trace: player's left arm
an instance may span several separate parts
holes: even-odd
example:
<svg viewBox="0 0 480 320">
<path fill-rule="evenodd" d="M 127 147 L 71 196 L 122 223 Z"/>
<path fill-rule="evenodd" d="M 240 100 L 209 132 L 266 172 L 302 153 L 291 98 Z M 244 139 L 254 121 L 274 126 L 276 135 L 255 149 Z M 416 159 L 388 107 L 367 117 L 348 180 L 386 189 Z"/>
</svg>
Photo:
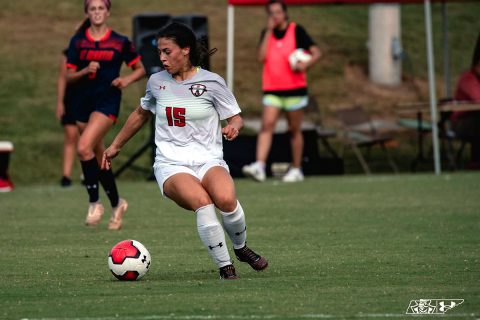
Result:
<svg viewBox="0 0 480 320">
<path fill-rule="evenodd" d="M 227 125 L 226 126 L 222 128 L 222 134 L 224 135 L 225 139 L 230 141 L 233 140 L 238 137 L 240 131 L 243 127 L 243 120 L 239 113 L 235 115 L 226 119 L 227 123 Z"/>
<path fill-rule="evenodd" d="M 314 42 L 310 36 L 302 26 L 297 25 L 296 29 L 296 33 L 297 41 L 303 49 L 308 50 L 312 57 L 308 62 L 298 62 L 296 66 L 297 70 L 302 72 L 305 71 L 315 64 L 322 56 L 322 52 L 318 46 Z"/>
<path fill-rule="evenodd" d="M 306 69 L 307 69 L 317 62 L 322 56 L 322 53 L 320 49 L 317 45 L 314 45 L 310 46 L 308 51 L 311 53 L 312 57 L 307 63 L 306 61 Z"/>
<path fill-rule="evenodd" d="M 145 74 L 145 70 L 143 64 L 140 59 L 135 62 L 135 63 L 131 65 L 131 67 L 133 71 L 129 74 L 126 76 L 122 77 L 118 77 L 111 82 L 112 86 L 114 86 L 120 89 L 124 89 L 126 87 L 130 84 L 138 80 L 144 76 Z"/>
<path fill-rule="evenodd" d="M 225 139 L 230 141 L 238 137 L 240 131 L 243 127 L 243 120 L 240 114 L 241 110 L 233 94 L 226 84 L 223 78 L 217 75 L 214 82 L 213 80 L 209 85 L 210 94 L 212 95 L 212 102 L 221 120 L 226 120 L 227 125 L 220 130 Z"/>
</svg>

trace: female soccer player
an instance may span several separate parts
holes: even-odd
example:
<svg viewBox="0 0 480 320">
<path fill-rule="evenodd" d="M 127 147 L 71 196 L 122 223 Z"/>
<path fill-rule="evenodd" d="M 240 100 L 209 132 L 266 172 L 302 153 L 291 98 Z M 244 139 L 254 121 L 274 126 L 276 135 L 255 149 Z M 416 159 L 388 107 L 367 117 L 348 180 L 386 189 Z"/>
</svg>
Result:
<svg viewBox="0 0 480 320">
<path fill-rule="evenodd" d="M 246 228 L 244 212 L 236 197 L 235 188 L 226 163 L 223 159 L 222 134 L 228 140 L 236 139 L 243 124 L 239 107 L 231 91 L 227 88 L 223 79 L 216 74 L 199 68 L 201 57 L 208 52 L 198 44 L 194 34 L 186 25 L 172 23 L 160 31 L 157 37 L 159 56 L 165 70 L 151 76 L 147 84 L 145 96 L 141 100 L 140 106 L 133 112 L 110 146 L 105 150 L 102 162 L 102 168 L 108 169 L 112 158 L 116 157 L 123 146 L 148 120 L 153 112 L 156 117 L 155 132 L 156 154 L 154 171 L 162 194 L 175 202 L 181 207 L 195 212 L 199 236 L 219 268 L 221 279 L 237 279 L 236 273 L 228 252 L 223 229 L 216 215 L 215 206 L 220 210 L 224 228 L 232 241 L 235 254 L 240 261 L 248 263 L 254 269 L 258 271 L 265 269 L 268 265 L 267 260 L 254 252 L 246 246 Z M 222 128 L 219 120 L 226 120 L 227 124 Z"/>
<path fill-rule="evenodd" d="M 304 177 L 301 168 L 304 141 L 301 129 L 304 113 L 304 109 L 308 104 L 306 70 L 314 64 L 321 56 L 321 51 L 315 44 L 302 26 L 288 20 L 287 8 L 284 2 L 280 0 L 270 0 L 266 6 L 268 17 L 267 27 L 262 33 L 261 40 L 258 50 L 258 59 L 263 65 L 262 87 L 264 94 L 262 102 L 264 106 L 262 120 L 262 127 L 257 139 L 256 162 L 243 167 L 243 173 L 262 183 L 266 179 L 265 168 L 272 141 L 272 138 L 276 123 L 281 113 L 285 112 L 291 137 L 292 163 L 290 169 L 282 179 L 285 182 L 294 182 L 303 181 Z M 291 68 L 287 57 L 297 49 L 303 49 L 309 51 L 312 57 L 308 62 L 299 62 L 295 65 L 295 69 Z"/>
<path fill-rule="evenodd" d="M 63 187 L 69 187 L 72 184 L 71 175 L 76 155 L 76 148 L 79 134 L 76 123 L 74 111 L 72 107 L 74 96 L 75 85 L 71 85 L 67 86 L 66 76 L 67 72 L 67 59 L 68 47 L 62 53 L 60 61 L 59 73 L 57 81 L 57 105 L 55 114 L 57 119 L 60 120 L 64 133 L 63 155 L 62 172 L 62 177 L 59 184 Z M 90 26 L 90 21 L 87 17 L 81 24 L 76 27 L 76 33 L 84 33 Z"/>
<path fill-rule="evenodd" d="M 57 98 L 56 117 L 60 122 L 63 128 L 64 134 L 63 152 L 62 173 L 62 177 L 59 184 L 63 187 L 68 187 L 72 184 L 71 175 L 76 155 L 76 148 L 78 137 L 78 131 L 70 100 L 72 96 L 72 86 L 67 87 L 66 82 L 66 76 L 67 69 L 66 65 L 67 57 L 66 58 L 67 50 L 63 50 L 60 62 L 59 73 L 57 81 Z"/>
<path fill-rule="evenodd" d="M 128 38 L 113 31 L 107 25 L 111 4 L 110 0 L 84 0 L 84 9 L 91 26 L 84 32 L 73 36 L 69 45 L 67 61 L 67 81 L 76 85 L 76 93 L 74 101 L 75 118 L 81 133 L 78 141 L 77 152 L 80 158 L 86 187 L 89 197 L 89 206 L 86 220 L 86 224 L 91 226 L 96 225 L 100 222 L 104 209 L 99 200 L 98 182 L 100 182 L 109 198 L 113 210 L 108 229 L 116 230 L 121 228 L 123 216 L 128 206 L 127 202 L 119 197 L 114 177 L 112 171 L 99 171 L 99 163 L 104 150 L 103 140 L 108 131 L 115 122 L 119 112 L 122 89 L 144 76 L 145 72 L 139 56 Z M 123 61 L 134 70 L 126 77 L 118 77 Z"/>
</svg>

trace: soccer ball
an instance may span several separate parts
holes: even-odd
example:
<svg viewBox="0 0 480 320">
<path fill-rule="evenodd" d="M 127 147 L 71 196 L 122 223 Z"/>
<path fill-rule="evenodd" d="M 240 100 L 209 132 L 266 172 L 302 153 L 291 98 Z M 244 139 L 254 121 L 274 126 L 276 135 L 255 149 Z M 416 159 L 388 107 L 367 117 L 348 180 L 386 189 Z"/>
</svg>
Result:
<svg viewBox="0 0 480 320">
<path fill-rule="evenodd" d="M 108 261 L 109 269 L 116 278 L 120 280 L 137 280 L 144 276 L 149 270 L 151 263 L 151 256 L 147 249 L 139 242 L 135 240 L 125 240 L 116 244 L 111 250 L 108 257 Z"/>
<path fill-rule="evenodd" d="M 290 54 L 288 59 L 291 69 L 295 71 L 296 70 L 296 66 L 298 62 L 307 62 L 312 59 L 312 55 L 305 50 L 301 48 L 298 48 Z"/>
</svg>

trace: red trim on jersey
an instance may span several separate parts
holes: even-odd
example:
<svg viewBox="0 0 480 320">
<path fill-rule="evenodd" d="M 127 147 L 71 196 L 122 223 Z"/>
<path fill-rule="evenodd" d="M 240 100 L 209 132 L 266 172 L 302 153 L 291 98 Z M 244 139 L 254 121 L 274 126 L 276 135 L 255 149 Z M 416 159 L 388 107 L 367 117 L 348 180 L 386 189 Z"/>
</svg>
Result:
<svg viewBox="0 0 480 320">
<path fill-rule="evenodd" d="M 137 57 L 132 60 L 132 61 L 127 64 L 128 67 L 131 67 L 142 58 L 141 57 L 139 54 Z"/>
<path fill-rule="evenodd" d="M 87 39 L 90 41 L 94 42 L 99 41 L 103 41 L 107 40 L 110 36 L 112 31 L 112 29 L 108 28 L 106 33 L 101 38 L 97 40 L 92 37 L 90 33 L 90 29 L 92 28 L 88 28 L 85 33 Z"/>
<path fill-rule="evenodd" d="M 76 65 L 69 63 L 66 64 L 66 65 L 68 69 L 72 69 L 72 70 L 76 71 L 78 67 Z"/>
</svg>

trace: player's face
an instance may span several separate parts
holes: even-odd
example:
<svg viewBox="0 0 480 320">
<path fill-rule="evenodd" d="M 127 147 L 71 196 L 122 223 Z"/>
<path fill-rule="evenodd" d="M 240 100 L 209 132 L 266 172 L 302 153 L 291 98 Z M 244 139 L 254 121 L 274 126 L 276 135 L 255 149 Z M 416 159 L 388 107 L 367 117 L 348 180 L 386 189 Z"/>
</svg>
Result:
<svg viewBox="0 0 480 320">
<path fill-rule="evenodd" d="M 188 67 L 190 63 L 189 58 L 190 48 L 180 48 L 176 42 L 171 39 L 165 38 L 160 38 L 158 41 L 158 50 L 159 56 L 165 70 L 171 74 L 176 74 Z"/>
<path fill-rule="evenodd" d="M 106 6 L 102 0 L 92 0 L 88 6 L 87 11 L 87 16 L 90 21 L 92 25 L 99 26 L 105 24 L 107 19 L 110 14 L 110 13 Z"/>
<path fill-rule="evenodd" d="M 274 3 L 269 6 L 268 11 L 269 17 L 274 20 L 273 21 L 276 28 L 277 27 L 283 24 L 287 20 L 287 16 L 280 3 Z"/>
</svg>

